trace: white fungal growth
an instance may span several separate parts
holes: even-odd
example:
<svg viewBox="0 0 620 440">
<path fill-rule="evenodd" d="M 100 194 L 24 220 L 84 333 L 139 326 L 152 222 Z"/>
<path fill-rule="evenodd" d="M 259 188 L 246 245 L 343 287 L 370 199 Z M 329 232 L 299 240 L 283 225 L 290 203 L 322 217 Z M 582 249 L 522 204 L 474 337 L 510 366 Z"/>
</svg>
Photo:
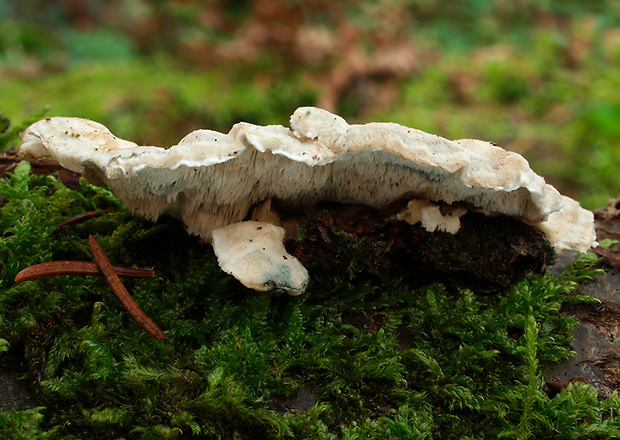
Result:
<svg viewBox="0 0 620 440">
<path fill-rule="evenodd" d="M 396 215 L 397 220 L 405 221 L 412 225 L 419 223 L 429 232 L 434 232 L 437 230 L 455 234 L 460 230 L 460 217 L 467 212 L 465 208 L 450 208 L 445 214 L 441 212 L 440 206 L 431 202 L 424 200 L 410 200 L 405 209 Z"/>
<path fill-rule="evenodd" d="M 213 230 L 245 220 L 252 207 L 270 198 L 292 207 L 308 207 L 323 201 L 364 204 L 378 209 L 402 199 L 445 204 L 464 202 L 482 212 L 512 216 L 540 229 L 559 252 L 565 249 L 588 250 L 595 242 L 593 214 L 559 192 L 531 170 L 527 161 L 521 156 L 484 141 L 474 140 L 452 141 L 411 128 L 392 123 L 348 124 L 343 118 L 318 108 L 304 107 L 296 110 L 291 118 L 291 128 L 238 123 L 226 134 L 205 130 L 194 131 L 170 148 L 142 146 L 117 138 L 103 125 L 83 119 L 57 117 L 40 120 L 25 131 L 20 152 L 25 159 L 50 157 L 67 169 L 82 174 L 93 183 L 104 184 L 133 211 L 153 219 L 166 212 L 183 219 L 189 232 L 210 238 Z M 410 211 L 418 213 L 424 228 L 457 231 L 459 215 L 447 215 L 429 205 L 422 209 L 414 203 Z"/>
<path fill-rule="evenodd" d="M 268 223 L 253 221 L 244 221 L 216 229 L 212 233 L 212 245 L 221 268 L 227 273 L 232 275 L 248 288 L 260 291 L 284 290 L 291 295 L 298 295 L 304 292 L 309 280 L 308 272 L 298 259 L 288 253 L 284 247 L 283 242 L 285 232 L 283 228 Z"/>
</svg>

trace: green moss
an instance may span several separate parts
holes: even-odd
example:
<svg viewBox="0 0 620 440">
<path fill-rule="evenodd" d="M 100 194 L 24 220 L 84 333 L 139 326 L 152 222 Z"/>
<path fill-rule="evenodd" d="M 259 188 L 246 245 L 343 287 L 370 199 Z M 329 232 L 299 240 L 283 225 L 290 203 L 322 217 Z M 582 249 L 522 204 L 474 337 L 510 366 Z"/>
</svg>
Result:
<svg viewBox="0 0 620 440">
<path fill-rule="evenodd" d="M 358 438 L 362 437 L 459 438 L 566 438 L 610 438 L 620 431 L 618 396 L 598 402 L 589 386 L 571 385 L 552 400 L 541 389 L 540 364 L 565 359 L 570 353 L 570 331 L 577 321 L 558 312 L 572 290 L 596 271 L 593 257 L 581 258 L 556 279 L 550 275 L 531 276 L 496 296 L 485 297 L 468 290 L 437 283 L 418 289 L 400 279 L 357 271 L 348 272 L 321 270 L 314 272 L 308 292 L 300 297 L 274 297 L 249 291 L 220 271 L 210 248 L 187 236 L 179 222 L 164 217 L 156 224 L 131 215 L 105 190 L 85 184 L 77 191 L 66 189 L 52 177 L 33 176 L 24 162 L 8 180 L 0 181 L 0 192 L 7 197 L 0 218 L 2 278 L 0 288 L 0 334 L 5 341 L 0 363 L 7 369 L 21 358 L 36 408 L 18 408 L 0 413 L 0 435 L 7 438 Z M 155 268 L 155 279 L 125 281 L 128 289 L 146 312 L 166 333 L 165 342 L 158 342 L 143 331 L 118 304 L 102 278 L 63 276 L 15 284 L 12 280 L 18 270 L 35 263 L 59 259 L 90 259 L 87 241 L 90 232 L 97 236 L 113 263 Z M 57 222 L 82 211 L 115 207 L 116 212 L 54 233 Z"/>
</svg>

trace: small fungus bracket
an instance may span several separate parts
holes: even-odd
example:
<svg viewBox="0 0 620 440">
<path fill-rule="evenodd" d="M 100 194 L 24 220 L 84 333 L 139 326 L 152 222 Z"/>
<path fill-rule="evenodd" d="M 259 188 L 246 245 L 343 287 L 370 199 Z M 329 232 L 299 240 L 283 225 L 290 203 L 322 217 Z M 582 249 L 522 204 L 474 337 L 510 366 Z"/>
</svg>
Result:
<svg viewBox="0 0 620 440">
<path fill-rule="evenodd" d="M 286 251 L 283 242 L 285 232 L 283 228 L 267 223 L 255 221 L 246 221 L 235 223 L 212 231 L 212 244 L 220 266 L 225 272 L 231 274 L 247 287 L 259 291 L 284 291 L 290 295 L 298 295 L 304 292 L 309 281 L 308 272 L 298 259 Z"/>
</svg>

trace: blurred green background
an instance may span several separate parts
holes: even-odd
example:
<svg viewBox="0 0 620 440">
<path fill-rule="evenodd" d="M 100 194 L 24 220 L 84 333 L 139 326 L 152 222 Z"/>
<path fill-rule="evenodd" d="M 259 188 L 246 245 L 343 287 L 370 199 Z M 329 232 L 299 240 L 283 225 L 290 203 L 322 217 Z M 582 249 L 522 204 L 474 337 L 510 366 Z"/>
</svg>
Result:
<svg viewBox="0 0 620 440">
<path fill-rule="evenodd" d="M 465 0 L 447 3 L 437 0 L 329 1 L 259 0 L 244 2 L 230 0 L 196 1 L 127 0 L 118 2 L 66 0 L 58 2 L 38 0 L 0 0 L 0 114 L 12 120 L 14 125 L 47 108 L 46 116 L 63 115 L 90 118 L 106 124 L 116 135 L 144 144 L 171 145 L 195 128 L 210 128 L 225 132 L 238 120 L 262 124 L 287 124 L 288 117 L 298 105 L 316 105 L 339 113 L 351 122 L 394 121 L 453 139 L 476 138 L 488 140 L 525 155 L 536 171 L 561 190 L 591 209 L 601 206 L 620 189 L 620 100 L 617 92 L 620 81 L 620 2 L 609 0 Z"/>
</svg>

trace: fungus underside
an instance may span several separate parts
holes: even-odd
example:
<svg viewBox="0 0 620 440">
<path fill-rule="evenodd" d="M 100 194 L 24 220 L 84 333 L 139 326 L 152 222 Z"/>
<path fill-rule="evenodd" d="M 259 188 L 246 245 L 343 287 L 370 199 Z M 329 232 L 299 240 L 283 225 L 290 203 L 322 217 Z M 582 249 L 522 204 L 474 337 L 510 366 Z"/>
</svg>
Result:
<svg viewBox="0 0 620 440">
<path fill-rule="evenodd" d="M 130 214 L 108 191 L 85 183 L 77 190 L 67 189 L 53 177 L 32 175 L 24 162 L 0 186 L 6 200 L 0 216 L 0 347 L 1 370 L 18 372 L 30 395 L 29 404 L 19 409 L 6 404 L 0 415 L 0 438 L 179 438 L 236 438 L 498 438 L 588 438 L 620 435 L 620 400 L 616 395 L 601 401 L 587 384 L 573 383 L 552 399 L 542 392 L 541 367 L 570 356 L 570 331 L 576 324 L 575 318 L 559 313 L 562 303 L 587 300 L 570 295 L 578 283 L 595 274 L 598 260 L 591 254 L 584 255 L 559 276 L 531 276 L 496 295 L 482 296 L 466 288 L 438 283 L 415 288 L 393 277 L 350 270 L 345 273 L 314 272 L 307 293 L 301 296 L 277 298 L 247 290 L 220 270 L 210 247 L 201 245 L 198 238 L 187 235 L 179 222 L 165 217 L 154 223 Z M 12 281 L 18 271 L 29 265 L 56 260 L 90 260 L 88 234 L 95 234 L 113 264 L 155 269 L 155 278 L 125 281 L 135 299 L 167 335 L 160 343 L 144 332 L 115 301 L 105 281 L 99 277 L 58 276 L 16 284 Z M 59 222 L 81 212 L 108 209 L 117 211 L 53 233 Z"/>
</svg>

